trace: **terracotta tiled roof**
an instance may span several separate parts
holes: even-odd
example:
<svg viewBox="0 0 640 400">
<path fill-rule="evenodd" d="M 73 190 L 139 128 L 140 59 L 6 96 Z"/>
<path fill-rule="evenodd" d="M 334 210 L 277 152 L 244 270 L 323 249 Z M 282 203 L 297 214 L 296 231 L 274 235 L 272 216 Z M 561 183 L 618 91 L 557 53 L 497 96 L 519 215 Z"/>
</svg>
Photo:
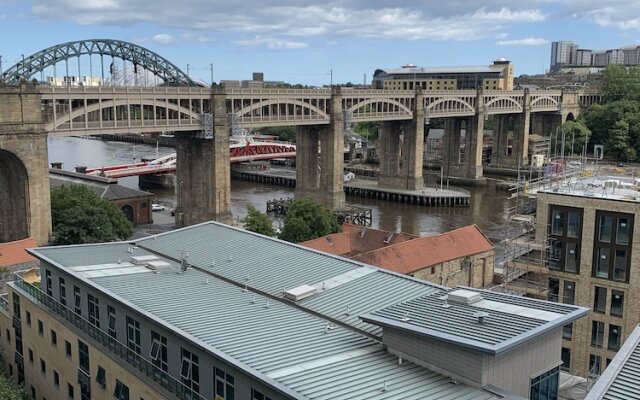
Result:
<svg viewBox="0 0 640 400">
<path fill-rule="evenodd" d="M 24 263 L 37 260 L 25 251 L 26 248 L 32 248 L 39 247 L 34 238 L 27 238 L 21 240 L 4 243 L 0 243 L 0 267 L 6 267 Z"/>
<path fill-rule="evenodd" d="M 380 267 L 400 273 L 407 274 L 447 261 L 493 250 L 493 245 L 475 224 L 441 234 L 432 236 L 427 236 L 389 246 L 355 256 L 353 259 L 362 262 Z"/>
<path fill-rule="evenodd" d="M 342 232 L 329 235 L 312 240 L 300 243 L 300 245 L 317 250 L 334 255 L 339 255 L 339 256 L 347 254 L 351 252 L 350 234 L 347 232 Z"/>
</svg>

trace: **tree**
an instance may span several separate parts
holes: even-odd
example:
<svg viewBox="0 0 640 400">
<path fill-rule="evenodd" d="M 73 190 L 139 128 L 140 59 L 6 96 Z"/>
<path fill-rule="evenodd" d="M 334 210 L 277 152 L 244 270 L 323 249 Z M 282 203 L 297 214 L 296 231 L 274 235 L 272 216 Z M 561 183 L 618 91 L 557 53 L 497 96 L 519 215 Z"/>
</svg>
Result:
<svg viewBox="0 0 640 400">
<path fill-rule="evenodd" d="M 5 362 L 0 357 L 0 399 L 7 400 L 25 400 L 29 399 L 29 398 L 22 387 L 16 384 L 9 378 L 7 373 L 5 369 Z"/>
<path fill-rule="evenodd" d="M 605 145 L 606 151 L 613 155 L 618 160 L 629 161 L 636 158 L 636 150 L 630 147 L 629 142 L 629 124 L 624 121 L 617 121 L 610 131 L 609 138 Z"/>
<path fill-rule="evenodd" d="M 313 239 L 333 233 L 339 232 L 340 228 L 336 219 L 331 212 L 317 203 L 310 199 L 295 199 L 288 209 L 283 228 L 279 238 L 291 242 L 297 243 Z"/>
<path fill-rule="evenodd" d="M 51 207 L 54 241 L 55 245 L 96 243 L 127 239 L 132 233 L 132 226 L 123 213 L 113 204 L 101 198 L 93 191 L 85 186 L 76 185 L 58 187 L 51 191 Z"/>
<path fill-rule="evenodd" d="M 603 72 L 603 85 L 602 92 L 606 103 L 624 99 L 640 101 L 640 67 L 637 66 L 627 67 L 620 65 L 608 65 Z"/>
<path fill-rule="evenodd" d="M 294 143 L 296 142 L 296 136 L 297 132 L 295 126 L 286 126 L 282 127 L 266 127 L 255 130 L 262 134 L 267 135 L 278 136 L 280 140 L 289 142 Z"/>
<path fill-rule="evenodd" d="M 268 236 L 274 236 L 277 234 L 273 228 L 273 224 L 271 219 L 264 213 L 262 213 L 258 210 L 252 205 L 247 205 L 247 215 L 244 221 L 244 226 L 246 230 L 254 232 Z"/>
<path fill-rule="evenodd" d="M 379 122 L 358 122 L 355 126 L 354 131 L 362 137 L 367 140 L 374 140 L 378 138 L 379 134 Z"/>
<path fill-rule="evenodd" d="M 554 134 L 552 137 L 552 149 L 558 149 L 560 152 L 562 140 L 562 135 L 564 135 L 565 151 L 565 155 L 571 155 L 573 154 L 578 155 L 582 154 L 583 147 L 587 142 L 591 134 L 590 130 L 580 121 L 568 121 L 561 125 L 560 134 L 557 138 Z"/>
</svg>

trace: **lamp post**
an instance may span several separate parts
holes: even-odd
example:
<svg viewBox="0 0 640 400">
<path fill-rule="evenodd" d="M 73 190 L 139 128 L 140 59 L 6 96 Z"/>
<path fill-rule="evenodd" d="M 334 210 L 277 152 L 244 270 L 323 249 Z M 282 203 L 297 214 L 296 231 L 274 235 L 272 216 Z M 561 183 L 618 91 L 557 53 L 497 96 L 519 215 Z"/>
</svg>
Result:
<svg viewBox="0 0 640 400">
<path fill-rule="evenodd" d="M 211 85 L 215 84 L 214 83 L 213 76 L 213 63 L 209 64 L 209 65 L 211 76 Z"/>
</svg>

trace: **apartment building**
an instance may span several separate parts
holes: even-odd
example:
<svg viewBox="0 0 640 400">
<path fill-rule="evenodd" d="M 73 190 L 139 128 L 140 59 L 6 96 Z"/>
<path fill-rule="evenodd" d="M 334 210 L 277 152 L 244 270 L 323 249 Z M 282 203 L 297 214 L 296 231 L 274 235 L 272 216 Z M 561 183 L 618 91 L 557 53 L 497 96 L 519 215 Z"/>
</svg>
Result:
<svg viewBox="0 0 640 400">
<path fill-rule="evenodd" d="M 26 386 L 35 399 L 214 399 L 218 400 L 333 399 L 490 399 L 511 398 L 552 399 L 557 397 L 562 327 L 579 319 L 589 311 L 585 308 L 461 287 L 451 289 L 281 241 L 211 222 L 131 242 L 38 248 L 30 251 L 41 261 L 41 283 L 31 283 L 18 275 L 0 305 L 0 351 L 15 379 Z"/>
</svg>

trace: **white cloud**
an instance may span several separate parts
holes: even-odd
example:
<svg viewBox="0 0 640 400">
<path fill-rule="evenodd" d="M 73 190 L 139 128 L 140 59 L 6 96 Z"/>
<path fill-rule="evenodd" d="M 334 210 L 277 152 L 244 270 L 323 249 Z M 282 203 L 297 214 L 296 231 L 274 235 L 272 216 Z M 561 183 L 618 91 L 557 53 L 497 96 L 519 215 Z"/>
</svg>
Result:
<svg viewBox="0 0 640 400">
<path fill-rule="evenodd" d="M 253 47 L 264 46 L 269 49 L 276 50 L 292 50 L 304 48 L 308 47 L 308 44 L 306 43 L 295 41 L 284 40 L 268 37 L 255 36 L 254 38 L 246 40 L 240 40 L 233 42 L 236 44 L 245 47 Z"/>
<path fill-rule="evenodd" d="M 549 40 L 541 38 L 531 37 L 522 39 L 502 40 L 498 41 L 496 45 L 505 46 L 537 46 L 549 44 Z"/>
<path fill-rule="evenodd" d="M 635 0 L 562 0 L 567 7 L 571 16 L 576 19 L 586 20 L 601 26 L 615 28 L 623 30 L 640 30 L 640 2 Z"/>
<path fill-rule="evenodd" d="M 152 42 L 162 44 L 169 44 L 179 42 L 191 42 L 206 43 L 215 41 L 215 39 L 204 35 L 188 33 L 182 33 L 178 35 L 174 35 L 165 33 L 161 33 L 150 36 L 146 36 L 142 37 L 136 39 L 136 41 L 145 42 Z"/>
</svg>

